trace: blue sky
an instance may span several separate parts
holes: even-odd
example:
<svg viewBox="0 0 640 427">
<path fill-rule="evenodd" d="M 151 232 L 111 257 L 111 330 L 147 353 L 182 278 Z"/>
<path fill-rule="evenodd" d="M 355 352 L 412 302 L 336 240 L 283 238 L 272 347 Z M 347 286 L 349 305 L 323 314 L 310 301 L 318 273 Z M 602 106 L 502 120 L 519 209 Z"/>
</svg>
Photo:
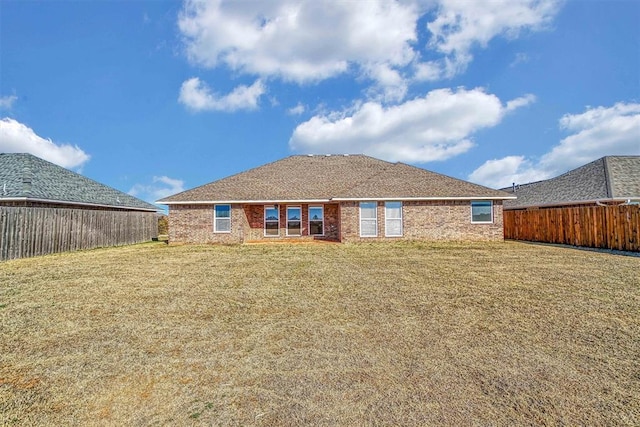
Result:
<svg viewBox="0 0 640 427">
<path fill-rule="evenodd" d="M 506 1 L 273 1 L 266 2 L 188 1 L 30 1 L 0 0 L 0 152 L 29 152 L 149 201 L 294 154 L 362 153 L 391 161 L 400 161 L 495 188 L 549 178 L 605 155 L 640 154 L 640 1 L 572 1 L 538 0 Z"/>
</svg>

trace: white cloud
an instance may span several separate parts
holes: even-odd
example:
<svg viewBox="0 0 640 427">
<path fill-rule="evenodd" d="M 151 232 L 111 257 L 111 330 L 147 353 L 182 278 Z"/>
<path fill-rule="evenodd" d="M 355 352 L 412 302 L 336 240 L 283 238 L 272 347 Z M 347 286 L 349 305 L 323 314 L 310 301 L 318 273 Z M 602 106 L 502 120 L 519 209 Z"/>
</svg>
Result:
<svg viewBox="0 0 640 427">
<path fill-rule="evenodd" d="M 17 99 L 17 96 L 13 95 L 9 95 L 9 96 L 0 97 L 0 109 L 4 109 L 8 110 L 12 108 L 14 103 Z"/>
<path fill-rule="evenodd" d="M 367 72 L 367 73 L 376 83 L 369 91 L 372 98 L 379 99 L 386 102 L 394 102 L 401 101 L 405 96 L 408 90 L 408 84 L 404 77 L 396 70 L 392 68 L 387 64 L 376 64 L 375 66 L 371 66 Z"/>
<path fill-rule="evenodd" d="M 565 138 L 548 153 L 541 158 L 541 165 L 555 173 L 567 170 L 606 155 L 633 155 L 640 154 L 640 103 L 618 103 L 611 107 L 604 107 L 588 108 L 584 113 L 575 115 L 567 114 L 560 119 L 560 128 L 574 133 Z"/>
<path fill-rule="evenodd" d="M 302 114 L 306 111 L 306 107 L 303 104 L 299 103 L 296 106 L 289 109 L 288 112 L 291 115 L 298 115 Z"/>
<path fill-rule="evenodd" d="M 50 139 L 46 139 L 39 136 L 29 127 L 11 118 L 0 119 L 0 152 L 11 153 L 29 153 L 66 168 L 79 168 L 90 159 L 90 156 L 77 146 L 73 146 L 68 144 L 56 144 Z"/>
<path fill-rule="evenodd" d="M 324 2 L 302 2 L 295 0 L 256 2 L 247 2 L 191 0 L 186 2 L 179 19 L 179 27 L 184 37 L 188 56 L 192 62 L 211 68 L 223 63 L 234 70 L 265 76 L 274 76 L 297 82 L 317 81 L 345 72 L 351 63 L 363 64 L 386 63 L 404 65 L 412 59 L 413 51 L 409 43 L 416 40 L 415 26 L 418 16 L 415 5 L 408 2 L 391 2 L 384 0 L 372 0 L 365 2 L 328 1 Z"/>
<path fill-rule="evenodd" d="M 440 80 L 442 72 L 441 67 L 438 63 L 434 61 L 429 61 L 431 62 L 419 63 L 414 64 L 414 79 L 418 81 L 431 81 Z"/>
<path fill-rule="evenodd" d="M 618 103 L 611 107 L 588 107 L 585 112 L 580 114 L 567 114 L 559 120 L 560 128 L 573 133 L 563 139 L 536 162 L 521 156 L 509 156 L 502 159 L 492 160 L 486 162 L 468 176 L 471 181 L 494 187 L 505 187 L 514 182 L 520 184 L 553 177 L 607 155 L 640 155 L 640 103 Z"/>
<path fill-rule="evenodd" d="M 128 194 L 142 199 L 152 203 L 165 197 L 184 191 L 184 180 L 176 179 L 165 176 L 153 176 L 151 184 L 136 184 L 129 190 Z"/>
<path fill-rule="evenodd" d="M 479 88 L 467 90 L 461 88 L 454 91 L 447 89 L 433 90 L 423 97 L 411 100 L 399 105 L 386 107 L 376 102 L 358 104 L 349 110 L 314 116 L 296 128 L 289 142 L 291 148 L 295 151 L 313 153 L 363 153 L 392 161 L 423 162 L 447 159 L 467 151 L 474 145 L 471 137 L 476 131 L 497 125 L 510 110 L 498 97 Z M 519 105 L 525 105 L 524 101 L 512 100 L 512 109 Z"/>
<path fill-rule="evenodd" d="M 468 179 L 473 182 L 479 183 L 492 188 L 506 188 L 514 183 L 519 184 L 542 180 L 552 177 L 547 171 L 538 169 L 528 160 L 523 156 L 508 156 L 501 159 L 495 159 L 487 161 L 469 175 Z"/>
<path fill-rule="evenodd" d="M 198 78 L 194 77 L 183 82 L 180 92 L 179 101 L 189 108 L 195 111 L 222 111 L 251 110 L 258 108 L 258 100 L 265 92 L 265 88 L 261 80 L 257 80 L 250 86 L 241 85 L 237 87 L 229 94 L 222 96 L 212 93 L 209 87 Z"/>
<path fill-rule="evenodd" d="M 514 67 L 520 64 L 526 63 L 530 61 L 530 56 L 526 53 L 520 52 L 516 54 L 514 59 L 509 66 Z"/>
<path fill-rule="evenodd" d="M 426 25 L 431 34 L 429 48 L 444 55 L 444 58 L 428 62 L 429 73 L 421 73 L 416 76 L 428 80 L 434 80 L 451 77 L 464 71 L 473 58 L 471 51 L 476 47 L 485 48 L 493 38 L 500 36 L 515 38 L 523 31 L 536 31 L 547 27 L 558 12 L 561 1 L 555 0 L 532 0 L 486 1 L 441 0 L 435 19 Z"/>
<path fill-rule="evenodd" d="M 514 110 L 531 104 L 536 101 L 535 95 L 531 94 L 527 94 L 527 95 L 508 101 L 506 105 L 506 110 L 510 112 Z"/>
<path fill-rule="evenodd" d="M 398 1 L 378 0 L 356 1 L 329 0 L 321 1 L 277 0 L 258 2 L 243 2 L 223 0 L 185 0 L 178 22 L 187 57 L 194 64 L 210 68 L 224 66 L 237 73 L 301 83 L 316 82 L 347 73 L 373 82 L 367 93 L 375 99 L 396 102 L 404 99 L 410 80 L 437 80 L 451 77 L 464 71 L 473 58 L 472 50 L 477 47 L 484 48 L 494 38 L 500 36 L 515 38 L 524 30 L 534 31 L 547 27 L 559 9 L 559 0 L 466 1 L 454 0 L 408 0 Z M 427 30 L 431 33 L 428 43 L 419 40 L 419 34 Z M 422 28 L 418 28 L 419 21 L 427 17 L 435 16 Z M 420 60 L 422 56 L 433 58 L 427 61 Z"/>
</svg>

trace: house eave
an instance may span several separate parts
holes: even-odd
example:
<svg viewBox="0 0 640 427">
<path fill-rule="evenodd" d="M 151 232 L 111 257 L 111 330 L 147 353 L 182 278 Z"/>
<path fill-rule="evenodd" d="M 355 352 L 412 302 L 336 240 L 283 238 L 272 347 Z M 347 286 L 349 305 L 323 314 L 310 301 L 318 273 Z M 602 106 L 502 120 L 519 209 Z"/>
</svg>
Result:
<svg viewBox="0 0 640 427">
<path fill-rule="evenodd" d="M 516 196 L 460 196 L 458 197 L 374 197 L 352 198 L 333 198 L 332 201 L 374 201 L 372 200 L 381 201 L 439 201 L 437 200 L 454 201 L 479 200 L 505 200 L 516 199 Z"/>
<path fill-rule="evenodd" d="M 328 203 L 332 201 L 331 199 L 267 199 L 245 200 L 213 200 L 191 201 L 157 201 L 156 203 L 164 205 L 200 205 L 223 204 L 273 204 L 312 203 Z"/>
<path fill-rule="evenodd" d="M 505 206 L 503 210 L 519 210 L 535 208 L 546 208 L 573 205 L 586 205 L 602 203 L 619 203 L 623 204 L 628 203 L 635 203 L 640 202 L 640 196 L 636 196 L 632 197 L 605 198 L 576 201 L 568 201 L 540 204 L 533 204 L 513 206 Z"/>
<path fill-rule="evenodd" d="M 462 196 L 460 197 L 364 197 L 360 198 L 348 197 L 339 197 L 327 199 L 270 199 L 248 200 L 212 200 L 190 201 L 158 201 L 155 203 L 166 205 L 200 205 L 223 204 L 280 204 L 303 203 L 307 204 L 312 203 L 325 203 L 349 201 L 369 201 L 373 200 L 380 201 L 430 201 L 443 200 L 447 201 L 464 200 L 507 200 L 516 199 L 516 196 Z"/>
<path fill-rule="evenodd" d="M 131 210 L 151 212 L 157 212 L 161 209 L 153 209 L 137 207 L 112 205 L 94 203 L 80 202 L 37 198 L 25 197 L 0 197 L 0 202 L 33 202 L 42 203 L 61 204 L 73 206 L 81 206 L 105 208 L 111 208 L 125 210 Z"/>
</svg>

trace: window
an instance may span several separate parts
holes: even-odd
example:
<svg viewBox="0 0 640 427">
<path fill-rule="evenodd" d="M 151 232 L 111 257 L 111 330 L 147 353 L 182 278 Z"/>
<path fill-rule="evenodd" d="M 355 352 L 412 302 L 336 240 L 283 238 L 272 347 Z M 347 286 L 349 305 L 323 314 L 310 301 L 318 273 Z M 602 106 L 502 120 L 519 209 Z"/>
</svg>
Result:
<svg viewBox="0 0 640 427">
<path fill-rule="evenodd" d="M 403 232 L 402 227 L 402 202 L 385 202 L 385 236 L 392 237 L 397 237 L 402 236 Z"/>
<path fill-rule="evenodd" d="M 321 236 L 324 234 L 323 207 L 321 206 L 309 206 L 309 235 Z"/>
<path fill-rule="evenodd" d="M 277 206 L 265 206 L 264 236 L 279 236 L 279 211 Z"/>
<path fill-rule="evenodd" d="M 493 223 L 492 212 L 492 201 L 471 201 L 471 223 Z"/>
<path fill-rule="evenodd" d="M 377 237 L 377 202 L 360 202 L 360 237 Z"/>
<path fill-rule="evenodd" d="M 287 225 L 286 232 L 287 236 L 301 236 L 301 207 L 287 207 Z"/>
<path fill-rule="evenodd" d="M 214 233 L 231 233 L 231 208 L 229 204 L 225 205 L 214 205 Z"/>
</svg>

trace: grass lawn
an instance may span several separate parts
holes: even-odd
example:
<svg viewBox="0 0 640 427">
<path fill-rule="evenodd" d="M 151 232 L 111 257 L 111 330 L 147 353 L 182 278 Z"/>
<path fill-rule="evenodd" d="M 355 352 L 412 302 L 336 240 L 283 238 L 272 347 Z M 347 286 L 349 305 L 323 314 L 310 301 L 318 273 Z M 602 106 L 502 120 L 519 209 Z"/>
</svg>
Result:
<svg viewBox="0 0 640 427">
<path fill-rule="evenodd" d="M 438 244 L 416 243 L 341 245 L 169 246 L 157 243 L 0 262 L 0 425 L 346 425 L 640 425 L 640 258 L 546 246 L 507 242 L 494 244 Z"/>
</svg>

